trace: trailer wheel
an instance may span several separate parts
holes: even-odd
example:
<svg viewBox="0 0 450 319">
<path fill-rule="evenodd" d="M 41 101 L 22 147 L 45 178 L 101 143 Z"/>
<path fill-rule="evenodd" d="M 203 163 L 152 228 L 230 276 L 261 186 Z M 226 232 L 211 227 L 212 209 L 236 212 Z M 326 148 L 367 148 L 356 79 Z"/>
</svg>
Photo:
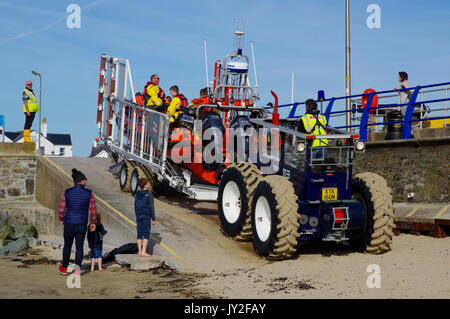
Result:
<svg viewBox="0 0 450 319">
<path fill-rule="evenodd" d="M 150 181 L 150 186 L 149 191 L 153 191 L 154 182 L 153 175 L 150 171 L 150 174 L 146 169 L 141 166 L 137 165 L 139 166 L 134 167 L 132 171 L 130 185 L 130 189 L 133 196 L 135 196 L 135 195 L 139 188 L 138 181 L 142 178 L 146 178 Z"/>
<path fill-rule="evenodd" d="M 130 190 L 132 167 L 130 163 L 129 162 L 125 160 L 122 165 L 120 172 L 119 178 L 119 182 L 121 190 L 125 192 L 129 192 Z"/>
<path fill-rule="evenodd" d="M 352 183 L 352 198 L 361 201 L 365 209 L 366 219 L 365 231 L 359 236 L 350 237 L 350 242 L 352 247 L 361 252 L 366 252 L 374 254 L 379 254 L 389 250 L 392 242 L 394 225 L 394 210 L 392 200 L 391 190 L 388 186 L 384 178 L 374 173 L 366 172 L 355 176 Z"/>
<path fill-rule="evenodd" d="M 117 153 L 113 152 L 111 152 L 111 159 L 113 164 L 117 164 L 119 159 L 119 155 Z"/>
<path fill-rule="evenodd" d="M 218 198 L 218 214 L 221 225 L 221 231 L 226 235 L 238 241 L 250 241 L 252 237 L 251 219 L 250 208 L 253 193 L 259 181 L 262 177 L 261 173 L 255 165 L 250 163 L 240 163 L 236 164 L 231 164 L 223 173 L 219 183 Z"/>
<path fill-rule="evenodd" d="M 133 196 L 135 196 L 135 195 L 138 190 L 139 186 L 138 184 L 139 178 L 141 178 L 140 173 L 138 167 L 134 167 L 132 171 L 130 183 L 130 190 Z"/>
<path fill-rule="evenodd" d="M 299 223 L 300 215 L 298 211 L 298 198 L 294 191 L 293 185 L 287 178 L 277 175 L 267 176 L 260 182 L 255 191 L 251 207 L 253 242 L 253 247 L 257 253 L 271 260 L 279 260 L 291 258 L 296 251 L 299 235 Z"/>
</svg>

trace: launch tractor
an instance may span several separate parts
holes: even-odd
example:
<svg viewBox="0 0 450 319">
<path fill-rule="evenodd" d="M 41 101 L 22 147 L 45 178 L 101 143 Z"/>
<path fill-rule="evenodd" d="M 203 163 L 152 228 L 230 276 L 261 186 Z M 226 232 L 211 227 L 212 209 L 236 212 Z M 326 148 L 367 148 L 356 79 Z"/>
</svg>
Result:
<svg viewBox="0 0 450 319">
<path fill-rule="evenodd" d="M 263 108 L 254 106 L 258 99 L 258 85 L 253 90 L 248 78 L 249 58 L 242 54 L 240 43 L 243 32 L 236 32 L 238 39 L 237 50 L 216 63 L 209 104 L 190 106 L 183 112 L 180 128 L 172 129 L 167 114 L 150 109 L 137 102 L 128 60 L 106 55 L 101 55 L 97 118 L 99 139 L 109 146 L 115 159 L 123 159 L 119 179 L 120 189 L 135 194 L 139 177 L 147 177 L 153 186 L 163 183 L 194 199 L 217 201 L 221 232 L 227 236 L 240 241 L 251 241 L 256 252 L 268 259 L 278 260 L 291 258 L 302 244 L 312 240 L 347 242 L 358 251 L 378 254 L 389 250 L 393 238 L 394 218 L 391 191 L 382 177 L 374 173 L 352 174 L 352 163 L 358 152 L 365 152 L 365 143 L 356 135 L 327 127 L 328 135 L 306 135 L 293 128 L 291 122 L 279 118 L 277 97 L 271 115 Z M 224 145 L 224 156 L 229 160 L 218 163 L 191 161 L 181 163 L 174 160 L 174 153 L 180 154 L 178 147 L 183 143 L 194 152 L 198 141 L 203 152 L 207 142 Z M 232 137 L 241 140 L 244 152 L 244 159 L 228 155 L 226 148 L 229 131 L 234 129 L 254 129 L 255 136 Z M 196 134 L 211 128 L 216 132 L 206 142 L 204 136 Z M 312 147 L 316 139 L 329 141 L 326 146 Z M 256 148 L 265 150 L 252 159 L 249 153 Z"/>
</svg>

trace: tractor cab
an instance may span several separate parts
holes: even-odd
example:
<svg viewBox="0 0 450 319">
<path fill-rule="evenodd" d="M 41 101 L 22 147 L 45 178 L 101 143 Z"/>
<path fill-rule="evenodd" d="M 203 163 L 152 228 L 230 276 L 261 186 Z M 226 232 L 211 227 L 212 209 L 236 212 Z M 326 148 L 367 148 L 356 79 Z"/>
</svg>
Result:
<svg viewBox="0 0 450 319">
<path fill-rule="evenodd" d="M 296 135 L 290 134 L 281 134 L 281 142 L 283 146 L 281 151 L 280 170 L 280 175 L 291 177 L 299 190 L 301 190 L 298 195 L 303 200 L 312 202 L 316 202 L 332 200 L 347 200 L 351 198 L 351 188 L 352 162 L 355 157 L 355 153 L 364 151 L 365 146 L 364 142 L 357 140 L 359 136 L 349 134 L 331 129 L 330 134 L 313 136 L 307 135 L 294 131 Z M 323 146 L 313 146 L 313 141 L 317 139 L 326 139 L 327 143 Z"/>
</svg>

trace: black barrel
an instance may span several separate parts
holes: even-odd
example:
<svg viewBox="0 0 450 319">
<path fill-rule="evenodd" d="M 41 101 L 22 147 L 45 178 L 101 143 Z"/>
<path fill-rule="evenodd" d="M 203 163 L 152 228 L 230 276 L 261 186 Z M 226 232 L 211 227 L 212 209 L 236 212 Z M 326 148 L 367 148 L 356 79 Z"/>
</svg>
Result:
<svg viewBox="0 0 450 319">
<path fill-rule="evenodd" d="M 403 131 L 403 122 L 399 123 L 395 123 L 387 124 L 387 133 L 385 139 L 386 140 L 391 140 L 402 139 Z M 387 114 L 387 122 L 397 121 L 401 121 L 403 120 L 402 115 L 400 111 L 392 111 L 388 113 Z"/>
</svg>

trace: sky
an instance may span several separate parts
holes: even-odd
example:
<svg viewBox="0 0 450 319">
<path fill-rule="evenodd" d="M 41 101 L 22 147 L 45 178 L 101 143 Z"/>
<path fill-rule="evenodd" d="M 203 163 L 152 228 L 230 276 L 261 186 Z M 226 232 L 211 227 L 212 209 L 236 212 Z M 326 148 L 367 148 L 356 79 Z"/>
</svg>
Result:
<svg viewBox="0 0 450 319">
<path fill-rule="evenodd" d="M 152 73 L 160 74 L 160 85 L 166 92 L 175 83 L 189 100 L 198 97 L 198 92 L 206 83 L 203 43 L 207 39 L 209 79 L 213 79 L 213 64 L 235 49 L 234 31 L 239 20 L 246 31 L 243 46 L 244 52 L 251 57 L 250 40 L 254 46 L 261 100 L 259 107 L 273 101 L 270 90 L 274 90 L 279 96 L 280 104 L 291 103 L 291 74 L 295 73 L 294 100 L 300 102 L 317 97 L 317 90 L 324 90 L 327 98 L 345 95 L 345 0 L 265 0 L 191 1 L 83 0 L 0 1 L 0 114 L 5 115 L 7 131 L 21 131 L 24 124 L 21 96 L 26 80 L 32 80 L 35 91 L 39 91 L 39 78 L 31 74 L 32 69 L 42 74 L 42 95 L 41 116 L 47 118 L 48 133 L 71 133 L 74 157 L 88 157 L 97 134 L 96 116 L 100 57 L 102 53 L 128 59 L 136 91 L 141 91 Z M 398 71 L 408 71 L 410 84 L 414 86 L 450 81 L 450 0 L 350 0 L 351 40 L 351 76 L 352 94 L 359 94 L 370 87 L 380 91 L 398 87 Z M 366 8 L 371 4 L 377 4 L 380 8 L 381 28 L 371 28 L 367 26 L 368 13 Z M 80 7 L 80 28 L 69 28 L 67 24 L 70 13 L 66 10 L 73 3 Z M 33 129 L 38 129 L 38 119 L 33 122 Z M 253 71 L 249 78 L 254 85 Z"/>
</svg>

